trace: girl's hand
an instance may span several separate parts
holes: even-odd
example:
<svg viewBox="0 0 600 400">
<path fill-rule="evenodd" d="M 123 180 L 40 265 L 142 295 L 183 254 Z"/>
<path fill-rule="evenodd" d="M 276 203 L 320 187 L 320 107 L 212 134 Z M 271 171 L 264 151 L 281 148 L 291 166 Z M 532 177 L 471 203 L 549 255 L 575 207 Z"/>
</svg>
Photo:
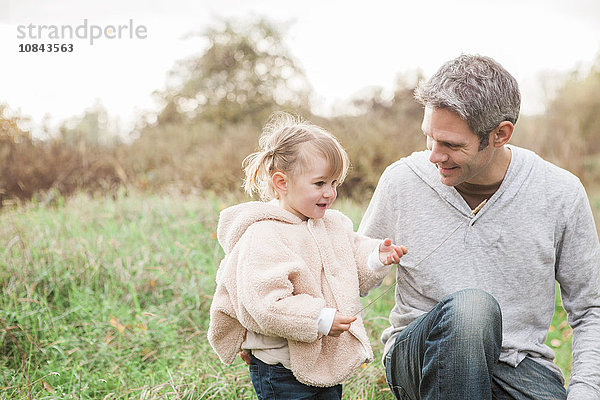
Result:
<svg viewBox="0 0 600 400">
<path fill-rule="evenodd" d="M 379 259 L 384 265 L 397 264 L 402 256 L 407 253 L 406 247 L 402 246 L 393 245 L 391 239 L 387 238 L 380 244 L 379 251 Z"/>
<path fill-rule="evenodd" d="M 242 350 L 238 352 L 238 354 L 247 365 L 250 365 L 251 363 L 251 359 L 250 354 L 243 350 Z"/>
<path fill-rule="evenodd" d="M 251 358 L 250 353 L 245 351 L 246 350 L 242 350 L 238 352 L 238 354 L 247 365 L 250 365 L 251 363 Z M 247 335 L 247 330 L 245 330 L 244 333 L 243 339 L 245 342 Z"/>
<path fill-rule="evenodd" d="M 352 317 L 346 316 L 336 311 L 336 313 L 329 333 L 327 334 L 330 336 L 337 337 L 341 335 L 345 331 L 349 330 L 351 323 L 355 321 L 358 318 L 354 316 Z"/>
</svg>

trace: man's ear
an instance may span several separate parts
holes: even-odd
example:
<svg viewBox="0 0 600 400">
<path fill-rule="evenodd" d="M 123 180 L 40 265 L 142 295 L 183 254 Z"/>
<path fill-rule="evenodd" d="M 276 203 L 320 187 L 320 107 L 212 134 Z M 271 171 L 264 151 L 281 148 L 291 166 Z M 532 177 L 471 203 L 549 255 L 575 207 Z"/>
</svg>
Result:
<svg viewBox="0 0 600 400">
<path fill-rule="evenodd" d="M 280 171 L 276 171 L 272 176 L 272 181 L 274 189 L 280 194 L 287 193 L 288 187 L 288 178 L 286 174 Z"/>
<path fill-rule="evenodd" d="M 510 139 L 514 130 L 514 126 L 511 122 L 507 121 L 503 121 L 493 130 L 492 135 L 490 142 L 496 147 L 501 147 L 509 142 Z"/>
</svg>

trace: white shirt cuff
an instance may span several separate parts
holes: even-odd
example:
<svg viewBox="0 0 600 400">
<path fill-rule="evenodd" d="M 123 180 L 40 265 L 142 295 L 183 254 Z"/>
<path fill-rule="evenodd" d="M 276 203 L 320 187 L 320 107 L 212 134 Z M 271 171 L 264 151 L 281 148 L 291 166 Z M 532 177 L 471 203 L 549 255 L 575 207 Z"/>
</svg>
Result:
<svg viewBox="0 0 600 400">
<path fill-rule="evenodd" d="M 318 325 L 318 332 L 324 335 L 328 335 L 331 329 L 334 320 L 335 314 L 337 310 L 334 308 L 328 308 L 324 307 L 321 311 L 317 321 Z"/>
<path fill-rule="evenodd" d="M 389 266 L 384 264 L 380 261 L 379 254 L 379 245 L 375 247 L 375 248 L 370 254 L 367 261 L 367 266 L 373 271 L 377 271 Z"/>
</svg>

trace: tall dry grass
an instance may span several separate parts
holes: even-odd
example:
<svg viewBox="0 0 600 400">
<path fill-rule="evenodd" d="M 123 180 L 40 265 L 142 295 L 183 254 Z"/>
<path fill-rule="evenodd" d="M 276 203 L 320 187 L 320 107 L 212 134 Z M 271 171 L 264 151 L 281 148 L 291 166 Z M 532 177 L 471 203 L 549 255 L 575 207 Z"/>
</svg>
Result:
<svg viewBox="0 0 600 400">
<path fill-rule="evenodd" d="M 63 135 L 46 141 L 37 141 L 19 127 L 19 117 L 7 117 L 6 106 L 0 106 L 0 200 L 52 198 L 52 193 L 67 195 L 79 190 L 91 192 L 113 192 L 120 187 L 153 192 L 174 190 L 184 193 L 195 193 L 209 190 L 218 193 L 241 193 L 242 172 L 241 163 L 244 157 L 256 149 L 261 127 L 251 116 L 236 123 L 222 124 L 199 118 L 181 118 L 144 125 L 139 130 L 139 138 L 129 143 L 100 144 L 102 140 L 89 141 L 90 132 L 84 130 L 94 123 L 81 124 L 67 137 Z M 352 165 L 348 178 L 340 191 L 340 197 L 348 197 L 362 203 L 368 199 L 385 167 L 399 158 L 426 147 L 420 129 L 422 109 L 411 97 L 416 81 L 409 82 L 401 80 L 392 99 L 384 101 L 375 94 L 361 100 L 361 113 L 354 116 L 321 117 L 313 115 L 301 115 L 329 130 L 338 137 L 348 152 Z M 543 157 L 578 175 L 591 194 L 600 193 L 600 117 L 597 111 L 600 106 L 600 57 L 596 65 L 586 73 L 569 75 L 551 100 L 545 113 L 537 116 L 521 116 L 511 142 L 533 150 Z"/>
<path fill-rule="evenodd" d="M 114 148 L 91 147 L 82 142 L 76 146 L 68 145 L 59 139 L 44 141 L 34 140 L 28 132 L 20 131 L 16 125 L 0 120 L 0 207 L 8 201 L 38 199 L 45 202 L 55 199 L 57 195 L 66 196 L 78 191 L 101 192 L 114 191 L 117 187 L 126 182 L 126 174 L 120 166 L 117 155 L 120 149 Z"/>
</svg>

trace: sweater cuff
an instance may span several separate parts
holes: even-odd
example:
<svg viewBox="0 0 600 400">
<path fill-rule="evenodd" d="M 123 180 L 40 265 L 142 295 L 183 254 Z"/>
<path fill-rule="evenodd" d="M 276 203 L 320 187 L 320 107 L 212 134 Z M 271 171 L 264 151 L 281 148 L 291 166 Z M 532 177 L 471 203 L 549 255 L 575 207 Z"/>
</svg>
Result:
<svg viewBox="0 0 600 400">
<path fill-rule="evenodd" d="M 579 400 L 596 398 L 600 395 L 600 391 L 594 386 L 583 383 L 573 383 L 569 385 L 567 393 L 568 393 L 567 400 Z"/>
<path fill-rule="evenodd" d="M 374 249 L 369 255 L 367 262 L 367 266 L 373 271 L 378 271 L 384 268 L 389 266 L 382 263 L 379 258 L 379 249 L 380 245 L 379 245 L 374 248 Z"/>
<path fill-rule="evenodd" d="M 331 329 L 334 320 L 335 314 L 337 310 L 334 308 L 328 308 L 324 307 L 321 311 L 317 321 L 318 328 L 318 332 L 324 335 L 328 335 Z"/>
</svg>

